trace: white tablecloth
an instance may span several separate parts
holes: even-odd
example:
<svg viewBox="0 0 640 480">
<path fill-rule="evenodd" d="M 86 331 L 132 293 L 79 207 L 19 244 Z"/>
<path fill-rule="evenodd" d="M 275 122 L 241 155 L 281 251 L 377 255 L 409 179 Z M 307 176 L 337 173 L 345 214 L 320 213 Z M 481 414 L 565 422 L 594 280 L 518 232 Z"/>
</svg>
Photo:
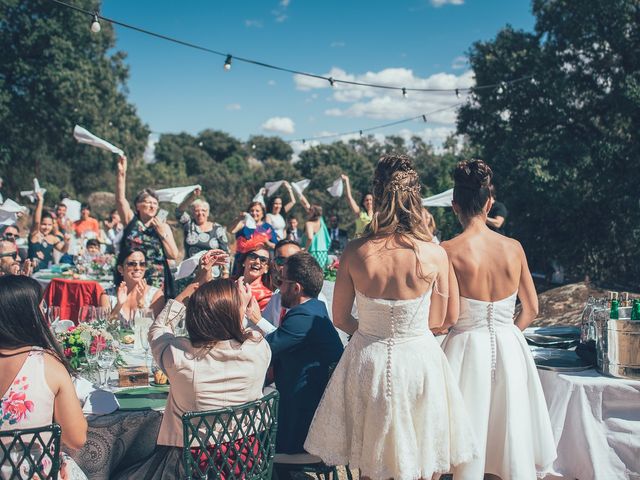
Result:
<svg viewBox="0 0 640 480">
<path fill-rule="evenodd" d="M 538 369 L 539 374 L 549 410 L 558 456 L 553 466 L 556 474 L 568 479 L 595 480 L 640 479 L 640 381 L 636 381 L 604 377 L 594 370 L 574 373 L 562 373 Z"/>
</svg>

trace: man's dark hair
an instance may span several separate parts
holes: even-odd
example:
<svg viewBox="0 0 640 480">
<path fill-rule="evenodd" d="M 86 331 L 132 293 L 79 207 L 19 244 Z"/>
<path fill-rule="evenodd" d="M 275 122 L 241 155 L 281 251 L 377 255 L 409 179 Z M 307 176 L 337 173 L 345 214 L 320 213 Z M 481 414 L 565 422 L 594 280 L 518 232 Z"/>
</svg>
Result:
<svg viewBox="0 0 640 480">
<path fill-rule="evenodd" d="M 85 210 L 84 209 L 91 211 L 91 207 L 90 204 L 86 203 L 82 203 L 81 206 L 81 210 Z"/>
<path fill-rule="evenodd" d="M 96 239 L 90 239 L 86 241 L 86 248 L 93 247 L 101 248 L 100 247 L 100 242 Z"/>
<path fill-rule="evenodd" d="M 307 252 L 299 252 L 287 258 L 285 263 L 287 280 L 299 283 L 302 287 L 304 295 L 313 298 L 317 298 L 322 288 L 324 279 L 323 270 L 313 256 Z"/>
<path fill-rule="evenodd" d="M 294 245 L 298 247 L 300 247 L 299 243 L 294 240 L 288 239 L 283 239 L 279 241 L 278 241 L 276 245 L 275 246 L 274 251 L 276 251 L 283 247 L 287 245 Z"/>
</svg>

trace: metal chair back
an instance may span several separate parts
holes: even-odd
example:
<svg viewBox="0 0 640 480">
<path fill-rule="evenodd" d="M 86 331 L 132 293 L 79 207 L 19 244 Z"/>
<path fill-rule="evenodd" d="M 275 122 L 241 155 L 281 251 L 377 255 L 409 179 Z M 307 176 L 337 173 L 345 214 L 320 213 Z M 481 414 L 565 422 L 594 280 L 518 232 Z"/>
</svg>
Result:
<svg viewBox="0 0 640 480">
<path fill-rule="evenodd" d="M 47 426 L 16 430 L 0 431 L 0 479 L 20 480 L 36 478 L 41 479 L 57 479 L 60 468 L 60 449 L 61 427 L 55 423 Z"/>
<path fill-rule="evenodd" d="M 187 412 L 182 416 L 183 432 L 183 463 L 187 478 L 236 480 L 271 479 L 276 438 L 279 392 L 273 391 L 261 399 L 236 406 L 201 412 Z"/>
</svg>

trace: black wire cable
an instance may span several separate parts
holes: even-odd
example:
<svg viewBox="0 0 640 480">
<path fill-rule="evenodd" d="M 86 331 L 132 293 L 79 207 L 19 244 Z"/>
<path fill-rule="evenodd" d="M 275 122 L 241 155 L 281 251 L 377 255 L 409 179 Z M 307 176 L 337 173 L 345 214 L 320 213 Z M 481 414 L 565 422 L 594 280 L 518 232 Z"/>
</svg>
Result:
<svg viewBox="0 0 640 480">
<path fill-rule="evenodd" d="M 151 31 L 113 19 L 103 16 L 97 13 L 64 2 L 60 0 L 50 0 L 57 4 L 85 14 L 91 18 L 96 17 L 114 24 L 148 35 L 184 46 L 202 51 L 237 61 L 246 63 L 270 69 L 327 81 L 332 87 L 336 84 L 340 84 L 399 91 L 404 92 L 453 92 L 457 94 L 462 91 L 466 91 L 488 89 L 510 85 L 533 78 L 532 75 L 525 76 L 499 83 L 479 86 L 442 89 L 436 88 L 423 88 L 397 87 L 388 85 L 374 84 L 340 79 L 334 78 L 274 65 L 259 61 L 222 52 Z"/>
</svg>

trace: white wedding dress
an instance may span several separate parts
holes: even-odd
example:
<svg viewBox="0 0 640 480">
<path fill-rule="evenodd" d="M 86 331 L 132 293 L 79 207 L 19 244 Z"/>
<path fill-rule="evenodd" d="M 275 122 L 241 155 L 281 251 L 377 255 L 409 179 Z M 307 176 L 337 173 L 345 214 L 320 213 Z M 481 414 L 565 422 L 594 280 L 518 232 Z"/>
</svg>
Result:
<svg viewBox="0 0 640 480">
<path fill-rule="evenodd" d="M 489 302 L 461 297 L 459 319 L 442 344 L 452 370 L 457 379 L 468 409 L 480 451 L 480 458 L 454 469 L 454 479 L 459 480 L 473 480 L 482 479 L 485 472 L 500 476 L 504 480 L 529 480 L 544 476 L 544 472 L 549 470 L 556 456 L 555 444 L 546 403 L 534 361 L 523 334 L 515 325 L 513 320 L 517 292 L 501 301 Z"/>
<path fill-rule="evenodd" d="M 376 479 L 407 479 L 430 478 L 434 472 L 448 472 L 451 466 L 471 460 L 476 454 L 474 438 L 462 397 L 442 350 L 428 328 L 428 320 L 431 290 L 415 300 L 386 300 L 369 298 L 356 291 L 356 298 L 359 315 L 359 327 L 349 342 L 317 408 L 304 448 L 330 465 L 347 465 L 361 469 L 361 474 Z"/>
</svg>

